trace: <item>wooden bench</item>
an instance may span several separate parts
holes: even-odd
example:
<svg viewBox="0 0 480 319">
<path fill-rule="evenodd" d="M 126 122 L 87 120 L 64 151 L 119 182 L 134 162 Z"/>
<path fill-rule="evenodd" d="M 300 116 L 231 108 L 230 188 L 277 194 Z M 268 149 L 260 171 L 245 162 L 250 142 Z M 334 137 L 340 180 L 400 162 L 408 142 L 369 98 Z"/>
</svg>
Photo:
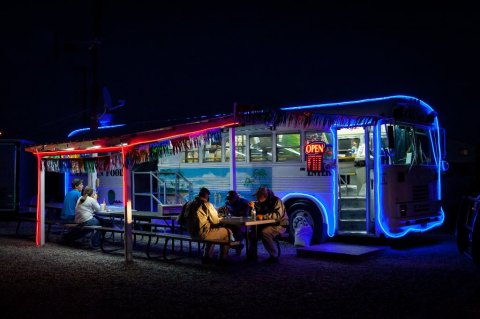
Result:
<svg viewBox="0 0 480 319">
<path fill-rule="evenodd" d="M 157 244 L 159 238 L 164 240 L 163 244 L 162 255 L 163 259 L 170 260 L 167 256 L 169 241 L 172 241 L 172 255 L 174 252 L 174 241 L 176 240 L 180 241 L 181 252 L 183 250 L 183 242 L 189 242 L 189 256 L 192 252 L 192 243 L 198 243 L 197 250 L 200 251 L 200 245 L 209 243 L 212 244 L 217 244 L 221 246 L 227 245 L 233 247 L 240 245 L 240 241 L 231 241 L 209 240 L 195 239 L 186 234 L 172 233 L 160 232 L 137 230 L 132 230 L 132 234 L 135 236 L 144 236 L 148 238 L 145 254 L 146 253 L 148 259 L 153 259 L 151 252 L 152 246 Z M 107 227 L 100 227 L 96 230 L 102 231 L 102 234 L 100 246 L 103 252 L 108 252 L 113 251 L 105 249 L 105 234 L 109 232 L 124 234 L 124 229 L 120 229 Z M 152 244 L 152 239 L 158 239 L 154 244 Z"/>
</svg>

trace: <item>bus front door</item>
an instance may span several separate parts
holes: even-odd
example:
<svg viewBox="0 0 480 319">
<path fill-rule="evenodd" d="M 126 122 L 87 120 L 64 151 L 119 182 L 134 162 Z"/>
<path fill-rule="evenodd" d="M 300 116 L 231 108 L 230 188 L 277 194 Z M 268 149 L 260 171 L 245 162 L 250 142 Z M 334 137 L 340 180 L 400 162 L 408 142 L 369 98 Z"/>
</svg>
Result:
<svg viewBox="0 0 480 319">
<path fill-rule="evenodd" d="M 338 204 L 338 233 L 346 235 L 352 234 L 365 235 L 372 232 L 371 221 L 368 217 L 370 209 L 369 206 L 369 198 L 371 198 L 369 183 L 367 183 L 373 176 L 370 171 L 371 162 L 368 160 L 372 143 L 371 137 L 373 130 L 371 127 L 356 127 L 352 128 L 347 128 L 337 129 L 337 152 L 339 179 Z"/>
</svg>

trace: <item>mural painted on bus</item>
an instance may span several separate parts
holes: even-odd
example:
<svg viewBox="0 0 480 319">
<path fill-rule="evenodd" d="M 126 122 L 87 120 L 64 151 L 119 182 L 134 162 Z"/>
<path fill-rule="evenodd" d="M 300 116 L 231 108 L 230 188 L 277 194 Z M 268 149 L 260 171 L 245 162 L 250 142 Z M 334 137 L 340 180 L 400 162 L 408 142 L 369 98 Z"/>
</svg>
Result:
<svg viewBox="0 0 480 319">
<path fill-rule="evenodd" d="M 210 200 L 216 206 L 220 206 L 224 204 L 227 193 L 231 188 L 230 181 L 230 168 L 203 168 L 193 168 L 171 169 L 159 169 L 160 177 L 168 181 L 167 188 L 174 190 L 178 185 L 178 190 L 182 195 L 185 201 L 192 199 L 197 195 L 200 187 L 206 187 L 211 191 Z M 272 167 L 259 167 L 251 168 L 237 168 L 236 172 L 237 182 L 237 192 L 243 197 L 249 200 L 254 200 L 254 194 L 257 188 L 261 186 L 271 187 L 272 181 Z M 177 180 L 171 173 L 174 172 L 180 174 L 185 179 L 180 178 L 180 182 L 176 186 Z M 168 176 L 172 176 L 169 181 Z M 190 185 L 190 181 L 192 189 L 189 189 Z"/>
</svg>

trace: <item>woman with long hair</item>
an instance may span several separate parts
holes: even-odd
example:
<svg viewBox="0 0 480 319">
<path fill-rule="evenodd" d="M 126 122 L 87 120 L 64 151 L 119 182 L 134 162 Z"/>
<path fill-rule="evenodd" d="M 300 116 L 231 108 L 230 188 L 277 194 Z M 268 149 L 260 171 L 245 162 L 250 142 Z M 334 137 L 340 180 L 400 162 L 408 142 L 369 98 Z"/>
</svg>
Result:
<svg viewBox="0 0 480 319">
<path fill-rule="evenodd" d="M 83 195 L 78 199 L 75 210 L 75 222 L 82 226 L 101 226 L 103 223 L 103 221 L 97 218 L 94 213 L 97 211 L 101 211 L 101 207 L 97 200 L 98 195 L 94 191 L 92 187 L 86 186 L 83 191 Z M 72 242 L 85 236 L 92 232 L 89 230 L 82 230 L 77 232 L 73 233 L 67 238 L 65 238 L 67 242 Z M 96 248 L 100 246 L 101 232 L 96 231 L 92 234 L 91 243 L 92 247 Z"/>
</svg>

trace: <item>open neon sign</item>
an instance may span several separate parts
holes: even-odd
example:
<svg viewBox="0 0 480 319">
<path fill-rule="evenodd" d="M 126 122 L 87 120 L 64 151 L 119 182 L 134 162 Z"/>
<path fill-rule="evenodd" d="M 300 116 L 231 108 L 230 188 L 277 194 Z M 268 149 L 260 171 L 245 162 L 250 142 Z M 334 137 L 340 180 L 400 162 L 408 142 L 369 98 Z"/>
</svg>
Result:
<svg viewBox="0 0 480 319">
<path fill-rule="evenodd" d="M 323 157 L 326 145 L 324 142 L 321 141 L 317 142 L 313 142 L 306 145 L 304 151 L 307 157 L 307 169 L 308 175 L 321 175 L 322 171 Z"/>
</svg>

